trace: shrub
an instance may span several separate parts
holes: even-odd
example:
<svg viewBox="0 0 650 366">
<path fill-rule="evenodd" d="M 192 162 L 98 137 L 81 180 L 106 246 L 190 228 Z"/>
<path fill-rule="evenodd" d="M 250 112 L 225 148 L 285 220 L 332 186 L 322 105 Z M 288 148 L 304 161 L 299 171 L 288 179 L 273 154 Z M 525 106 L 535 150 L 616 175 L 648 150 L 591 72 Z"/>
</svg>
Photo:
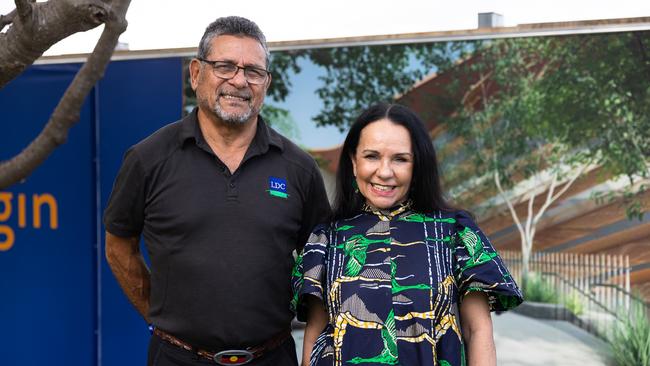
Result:
<svg viewBox="0 0 650 366">
<path fill-rule="evenodd" d="M 579 296 L 576 292 L 573 292 L 565 298 L 563 302 L 566 308 L 575 315 L 578 316 L 582 315 L 584 312 L 584 305 Z"/>
<path fill-rule="evenodd" d="M 650 366 L 650 322 L 645 304 L 637 301 L 633 301 L 630 311 L 621 314 L 615 324 L 608 338 L 612 348 L 612 354 L 614 361 L 617 366 Z"/>
<path fill-rule="evenodd" d="M 549 303 L 559 303 L 559 298 L 557 293 L 553 286 L 545 280 L 539 275 L 533 272 L 531 272 L 528 277 L 524 291 L 524 297 L 526 301 Z"/>
</svg>

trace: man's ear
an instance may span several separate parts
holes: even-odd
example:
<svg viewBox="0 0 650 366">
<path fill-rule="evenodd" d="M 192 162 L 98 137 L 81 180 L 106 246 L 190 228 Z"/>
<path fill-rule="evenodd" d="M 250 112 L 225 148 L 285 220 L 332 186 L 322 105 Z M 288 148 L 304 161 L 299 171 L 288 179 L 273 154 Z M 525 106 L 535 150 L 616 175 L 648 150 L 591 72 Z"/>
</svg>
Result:
<svg viewBox="0 0 650 366">
<path fill-rule="evenodd" d="M 197 59 L 195 58 L 190 61 L 189 67 L 188 65 L 190 76 L 190 82 L 192 88 L 195 92 L 198 85 L 198 81 L 201 67 L 201 62 Z"/>
<path fill-rule="evenodd" d="M 271 73 L 268 73 L 268 76 L 265 87 L 266 89 L 264 90 L 268 90 L 269 86 L 270 87 L 272 79 L 272 77 Z"/>
</svg>

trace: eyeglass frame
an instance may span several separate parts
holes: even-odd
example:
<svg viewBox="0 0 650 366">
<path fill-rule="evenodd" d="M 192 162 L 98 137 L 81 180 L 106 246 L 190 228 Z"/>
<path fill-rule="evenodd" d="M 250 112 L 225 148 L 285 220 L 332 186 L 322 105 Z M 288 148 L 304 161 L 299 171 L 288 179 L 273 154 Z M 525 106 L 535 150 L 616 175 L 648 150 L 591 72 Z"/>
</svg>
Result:
<svg viewBox="0 0 650 366">
<path fill-rule="evenodd" d="M 217 77 L 225 80 L 229 80 L 235 77 L 238 73 L 240 69 L 243 70 L 244 75 L 245 79 L 249 84 L 258 85 L 264 84 L 268 79 L 270 72 L 269 70 L 260 67 L 254 66 L 246 66 L 242 67 L 232 62 L 223 60 L 207 60 L 196 56 L 196 59 L 211 66 L 213 74 Z M 235 66 L 236 70 L 231 77 L 225 77 L 217 74 L 215 66 L 218 63 L 226 64 Z M 265 73 L 264 78 L 259 82 L 252 82 L 247 74 L 247 70 L 261 71 Z"/>
</svg>

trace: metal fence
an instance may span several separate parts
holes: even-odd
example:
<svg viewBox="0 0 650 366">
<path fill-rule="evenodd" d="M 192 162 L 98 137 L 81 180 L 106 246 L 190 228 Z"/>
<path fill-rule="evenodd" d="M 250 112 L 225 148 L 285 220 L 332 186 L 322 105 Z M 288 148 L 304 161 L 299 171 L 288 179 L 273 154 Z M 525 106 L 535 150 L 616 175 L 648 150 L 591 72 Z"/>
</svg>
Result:
<svg viewBox="0 0 650 366">
<path fill-rule="evenodd" d="M 631 293 L 629 255 L 586 254 L 555 252 L 533 252 L 530 257 L 529 268 L 532 277 L 537 279 L 536 286 L 542 285 L 553 291 L 557 298 L 558 310 L 554 312 L 556 319 L 569 321 L 602 338 L 606 338 L 608 330 L 612 329 L 612 322 L 628 315 L 632 305 L 641 305 L 648 309 L 648 303 Z M 517 282 L 522 284 L 522 253 L 515 251 L 500 251 L 500 254 Z"/>
</svg>

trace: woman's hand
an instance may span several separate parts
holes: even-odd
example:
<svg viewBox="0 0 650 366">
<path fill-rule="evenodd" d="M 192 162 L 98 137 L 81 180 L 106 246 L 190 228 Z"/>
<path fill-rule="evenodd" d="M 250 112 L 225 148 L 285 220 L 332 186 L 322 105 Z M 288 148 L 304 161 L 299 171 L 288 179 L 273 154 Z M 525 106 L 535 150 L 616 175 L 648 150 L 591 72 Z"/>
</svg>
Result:
<svg viewBox="0 0 650 366">
<path fill-rule="evenodd" d="M 471 292 L 464 297 L 460 307 L 461 325 L 463 336 L 465 343 L 468 366 L 496 366 L 496 353 L 493 336 L 492 324 L 487 297 L 483 292 Z"/>
<path fill-rule="evenodd" d="M 305 327 L 302 355 L 302 361 L 301 366 L 309 366 L 311 352 L 317 338 L 326 326 L 328 322 L 328 315 L 321 300 L 316 297 L 308 294 L 306 298 L 308 309 L 308 319 Z"/>
</svg>

